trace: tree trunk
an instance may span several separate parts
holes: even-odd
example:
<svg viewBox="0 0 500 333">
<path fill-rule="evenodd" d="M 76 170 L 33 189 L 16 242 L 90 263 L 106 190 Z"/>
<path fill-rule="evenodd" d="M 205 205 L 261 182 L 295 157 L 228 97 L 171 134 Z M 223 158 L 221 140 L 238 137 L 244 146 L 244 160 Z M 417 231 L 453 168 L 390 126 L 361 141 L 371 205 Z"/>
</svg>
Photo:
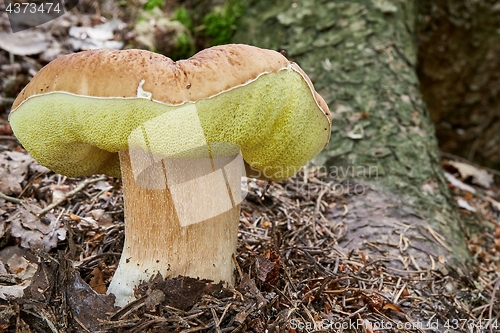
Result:
<svg viewBox="0 0 500 333">
<path fill-rule="evenodd" d="M 333 185 L 331 190 L 343 195 L 345 206 L 327 211 L 326 217 L 331 224 L 345 229 L 337 244 L 345 251 L 362 251 L 372 259 L 386 261 L 388 266 L 405 269 L 434 268 L 444 263 L 456 268 L 469 263 L 471 259 L 465 240 L 463 227 L 442 172 L 434 128 L 420 93 L 416 67 L 417 54 L 416 39 L 417 0 L 356 1 L 282 0 L 270 5 L 268 1 L 251 0 L 241 27 L 233 40 L 272 49 L 285 49 L 289 59 L 298 63 L 310 76 L 316 88 L 329 104 L 333 115 L 332 137 L 328 146 L 316 160 L 318 164 L 327 166 L 330 176 L 339 180 L 340 185 Z"/>
<path fill-rule="evenodd" d="M 422 0 L 421 5 L 421 18 L 419 26 L 418 72 L 421 83 L 422 93 L 436 127 L 441 149 L 494 168 L 500 168 L 500 155 L 497 150 L 500 143 L 500 33 L 500 2 L 487 0 L 475 1 L 451 0 Z"/>
</svg>

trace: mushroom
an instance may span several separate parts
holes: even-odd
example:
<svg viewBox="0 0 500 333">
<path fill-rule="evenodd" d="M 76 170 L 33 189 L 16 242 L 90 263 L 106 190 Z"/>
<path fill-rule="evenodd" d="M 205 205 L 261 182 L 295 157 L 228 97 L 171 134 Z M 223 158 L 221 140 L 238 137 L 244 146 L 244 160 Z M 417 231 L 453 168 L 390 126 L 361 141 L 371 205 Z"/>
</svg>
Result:
<svg viewBox="0 0 500 333">
<path fill-rule="evenodd" d="M 123 306 L 134 299 L 134 287 L 158 273 L 165 277 L 186 276 L 233 283 L 233 255 L 236 251 L 238 222 L 242 195 L 240 188 L 241 174 L 271 180 L 282 180 L 290 177 L 324 148 L 330 137 L 331 116 L 326 103 L 314 89 L 307 75 L 296 65 L 277 52 L 246 45 L 231 44 L 205 49 L 187 60 L 173 61 L 165 56 L 142 50 L 92 50 L 60 57 L 41 69 L 15 100 L 9 118 L 13 131 L 28 152 L 40 163 L 59 173 L 73 177 L 103 173 L 122 178 L 125 207 L 125 243 L 121 258 L 108 290 L 116 296 L 116 305 Z"/>
</svg>

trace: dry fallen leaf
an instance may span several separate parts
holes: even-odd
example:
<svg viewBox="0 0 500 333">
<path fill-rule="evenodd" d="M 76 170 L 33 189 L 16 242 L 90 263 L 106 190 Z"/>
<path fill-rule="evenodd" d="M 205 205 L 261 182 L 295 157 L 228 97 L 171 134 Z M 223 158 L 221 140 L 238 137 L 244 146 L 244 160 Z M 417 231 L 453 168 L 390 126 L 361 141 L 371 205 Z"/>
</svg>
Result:
<svg viewBox="0 0 500 333">
<path fill-rule="evenodd" d="M 0 191 L 7 195 L 12 195 L 19 194 L 22 190 L 21 184 L 27 175 L 30 164 L 34 163 L 34 159 L 28 154 L 14 151 L 6 151 L 0 153 Z"/>
<path fill-rule="evenodd" d="M 66 238 L 66 229 L 57 219 L 55 215 L 50 213 L 41 218 L 35 214 L 42 209 L 38 206 L 30 202 L 26 202 L 17 206 L 17 210 L 11 213 L 11 215 L 7 221 L 10 222 L 11 228 L 11 233 L 13 237 L 19 237 L 21 240 L 21 246 L 26 248 L 41 247 L 48 251 L 52 248 L 56 247 L 58 242 Z"/>
<path fill-rule="evenodd" d="M 52 202 L 55 202 L 60 201 L 65 199 L 67 194 L 70 190 L 70 186 L 68 185 L 63 185 L 53 184 L 49 186 L 49 187 L 52 192 Z"/>
<path fill-rule="evenodd" d="M 94 209 L 87 213 L 87 216 L 90 216 L 98 222 L 101 227 L 107 227 L 113 225 L 113 219 L 111 215 L 104 210 L 102 209 Z"/>
<path fill-rule="evenodd" d="M 403 312 L 403 310 L 399 307 L 396 305 L 392 303 L 387 303 L 385 304 L 384 304 L 382 308 L 383 310 L 387 310 L 388 309 L 393 310 L 397 312 Z"/>
<path fill-rule="evenodd" d="M 263 282 L 272 284 L 276 283 L 279 277 L 280 257 L 274 252 L 269 253 L 269 259 L 263 256 L 258 256 L 256 263 L 258 266 L 257 278 Z"/>
<path fill-rule="evenodd" d="M 12 297 L 23 297 L 24 289 L 31 284 L 31 281 L 38 267 L 37 263 L 32 260 L 26 259 L 31 256 L 28 250 L 20 248 L 16 246 L 11 246 L 5 248 L 0 251 L 0 266 L 5 267 L 1 273 L 4 277 L 8 277 L 13 281 L 10 283 L 0 284 L 0 298 L 6 300 Z M 8 271 L 5 270 L 6 267 Z"/>
<path fill-rule="evenodd" d="M 479 169 L 472 165 L 461 162 L 455 161 L 448 161 L 448 164 L 457 169 L 461 176 L 462 180 L 466 179 L 470 177 L 472 178 L 472 183 L 479 185 L 485 188 L 489 188 L 493 181 L 493 177 L 491 174 L 484 170 Z"/>
<path fill-rule="evenodd" d="M 99 225 L 97 221 L 91 217 L 81 217 L 79 222 L 78 224 L 78 228 L 81 230 L 88 229 L 95 230 L 99 229 Z"/>
<path fill-rule="evenodd" d="M 93 290 L 100 294 L 105 294 L 107 290 L 104 275 L 102 271 L 97 267 L 95 267 L 90 274 L 92 275 L 92 277 L 89 283 Z"/>
</svg>

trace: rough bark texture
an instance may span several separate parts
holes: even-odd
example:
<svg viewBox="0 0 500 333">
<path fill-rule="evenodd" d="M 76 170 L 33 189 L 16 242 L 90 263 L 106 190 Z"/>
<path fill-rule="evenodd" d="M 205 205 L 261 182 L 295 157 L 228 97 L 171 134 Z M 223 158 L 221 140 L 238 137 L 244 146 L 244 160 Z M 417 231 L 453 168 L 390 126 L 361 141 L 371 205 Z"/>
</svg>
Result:
<svg viewBox="0 0 500 333">
<path fill-rule="evenodd" d="M 497 150 L 500 143 L 500 53 L 500 2 L 495 0 L 464 1 L 460 0 L 423 0 L 421 4 L 421 15 L 419 30 L 418 73 L 420 78 L 423 97 L 430 111 L 431 117 L 436 125 L 438 139 L 442 150 L 471 159 L 494 168 L 500 168 L 500 155 Z"/>
<path fill-rule="evenodd" d="M 328 166 L 330 175 L 343 181 L 342 187 L 332 184 L 332 190 L 341 191 L 345 198 L 345 206 L 337 210 L 332 209 L 325 214 L 329 222 L 344 230 L 338 242 L 341 249 L 362 251 L 399 267 L 427 268 L 440 261 L 453 265 L 466 263 L 470 260 L 459 218 L 442 174 L 434 128 L 421 98 L 416 70 L 416 26 L 417 10 L 416 1 L 377 0 L 339 1 L 276 1 L 272 6 L 266 1 L 253 0 L 248 3 L 246 16 L 234 40 L 272 49 L 286 49 L 289 59 L 297 62 L 310 76 L 316 88 L 329 104 L 333 115 L 332 137 L 329 145 L 315 162 Z"/>
</svg>

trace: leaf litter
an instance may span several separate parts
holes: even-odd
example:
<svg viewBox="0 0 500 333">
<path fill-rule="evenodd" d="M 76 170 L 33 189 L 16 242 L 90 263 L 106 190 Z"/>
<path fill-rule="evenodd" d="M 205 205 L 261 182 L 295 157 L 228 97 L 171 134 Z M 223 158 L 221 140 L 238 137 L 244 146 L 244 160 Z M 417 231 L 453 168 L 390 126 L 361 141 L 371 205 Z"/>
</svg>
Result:
<svg viewBox="0 0 500 333">
<path fill-rule="evenodd" d="M 336 245 L 343 234 L 340 226 L 327 225 L 320 217 L 328 207 L 343 206 L 343 197 L 332 191 L 322 191 L 316 186 L 322 177 L 318 170 L 310 169 L 287 181 L 268 184 L 262 181 L 249 179 L 249 194 L 242 204 L 237 255 L 234 259 L 236 266 L 236 282 L 234 286 L 225 286 L 208 281 L 182 277 L 164 280 L 160 275 L 136 289 L 137 300 L 122 308 L 113 307 L 113 296 L 103 295 L 117 266 L 123 243 L 123 204 L 119 182 L 112 178 L 95 176 L 92 180 L 66 178 L 38 168 L 34 162 L 15 154 L 25 170 L 24 178 L 17 177 L 17 168 L 12 169 L 18 182 L 15 193 L 23 201 L 20 205 L 0 199 L 3 231 L 0 259 L 6 272 L 0 272 L 0 325 L 4 325 L 6 332 L 22 329 L 27 332 L 310 332 L 324 325 L 332 331 L 336 327 L 347 327 L 344 332 L 417 332 L 432 331 L 433 320 L 451 318 L 467 318 L 477 320 L 499 313 L 499 303 L 492 295 L 499 267 L 500 235 L 498 220 L 488 201 L 476 197 L 468 199 L 478 210 L 491 233 L 471 238 L 469 246 L 479 259 L 481 269 L 475 284 L 469 284 L 443 270 L 389 270 L 382 261 L 372 260 L 362 252 L 347 253 Z M 80 186 L 80 190 L 42 217 L 36 214 L 52 201 L 54 191 L 60 190 L 66 193 Z M 428 327 L 418 328 L 415 317 L 427 321 Z M 457 198 L 464 197 L 464 191 L 457 187 L 454 191 Z M 494 187 L 491 200 L 500 200 L 498 192 Z M 392 329 L 378 327 L 383 322 L 393 325 Z M 396 325 L 405 325 L 411 329 L 395 329 Z M 57 230 L 65 230 L 62 238 Z"/>
</svg>

